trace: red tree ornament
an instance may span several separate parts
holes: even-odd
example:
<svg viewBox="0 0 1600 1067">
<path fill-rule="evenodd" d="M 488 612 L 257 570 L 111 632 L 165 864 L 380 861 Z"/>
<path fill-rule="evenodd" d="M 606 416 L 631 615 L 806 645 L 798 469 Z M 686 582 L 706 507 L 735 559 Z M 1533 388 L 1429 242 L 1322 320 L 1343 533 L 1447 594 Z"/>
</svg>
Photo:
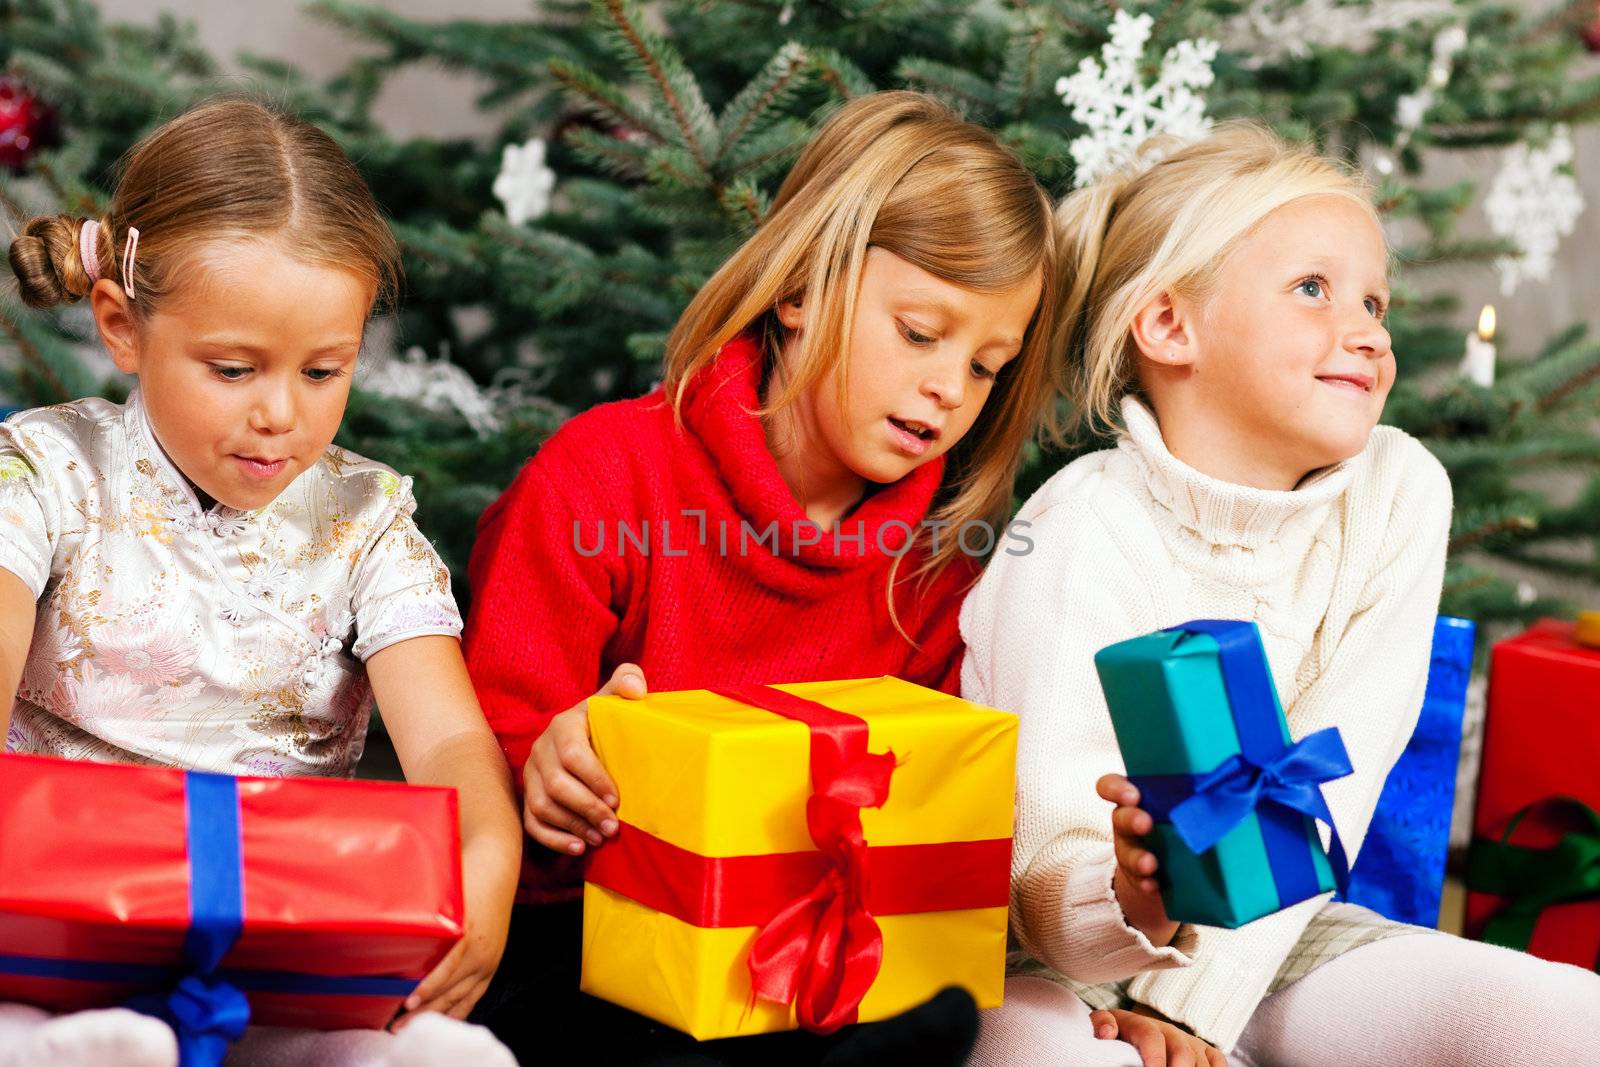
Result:
<svg viewBox="0 0 1600 1067">
<path fill-rule="evenodd" d="M 32 93 L 23 82 L 13 77 L 0 77 L 0 165 L 18 174 L 23 172 L 31 158 L 39 149 L 58 144 L 58 127 L 54 110 Z"/>
<path fill-rule="evenodd" d="M 1588 21 L 1577 31 L 1586 49 L 1592 53 L 1600 53 L 1600 0 L 1596 0 L 1590 7 Z"/>
</svg>

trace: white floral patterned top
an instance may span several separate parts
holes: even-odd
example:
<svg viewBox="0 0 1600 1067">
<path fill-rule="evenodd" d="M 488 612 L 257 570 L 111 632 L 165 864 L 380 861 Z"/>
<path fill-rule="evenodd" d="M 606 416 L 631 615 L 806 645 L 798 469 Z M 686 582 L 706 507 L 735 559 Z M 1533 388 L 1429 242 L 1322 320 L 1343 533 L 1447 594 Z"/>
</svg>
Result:
<svg viewBox="0 0 1600 1067">
<path fill-rule="evenodd" d="M 268 506 L 250 513 L 218 505 L 203 511 L 193 490 L 157 444 L 137 393 L 121 406 L 97 398 L 17 413 L 0 425 L 0 566 L 17 574 L 39 598 L 36 626 L 5 749 L 97 761 L 149 763 L 237 774 L 348 776 L 362 753 L 373 698 L 362 663 L 381 648 L 422 635 L 459 635 L 462 626 L 446 567 L 413 523 L 412 483 L 385 466 L 333 447 Z"/>
</svg>

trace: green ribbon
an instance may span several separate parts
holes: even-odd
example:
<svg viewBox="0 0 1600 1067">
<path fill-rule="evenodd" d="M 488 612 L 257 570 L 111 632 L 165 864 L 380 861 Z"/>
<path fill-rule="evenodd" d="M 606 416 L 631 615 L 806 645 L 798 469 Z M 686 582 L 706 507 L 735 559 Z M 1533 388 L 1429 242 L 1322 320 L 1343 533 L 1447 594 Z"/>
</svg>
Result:
<svg viewBox="0 0 1600 1067">
<path fill-rule="evenodd" d="M 1499 842 L 1484 838 L 1473 839 L 1468 853 L 1466 883 L 1469 889 L 1507 898 L 1508 903 L 1487 921 L 1482 932 L 1482 941 L 1526 951 L 1544 909 L 1553 905 L 1589 899 L 1600 900 L 1600 813 L 1573 797 L 1553 796 L 1526 806 L 1511 819 Z M 1576 815 L 1588 828 L 1564 834 L 1554 847 L 1542 849 L 1510 844 L 1510 838 L 1524 818 L 1536 812 L 1553 813 L 1565 811 Z M 1600 956 L 1596 956 L 1596 971 L 1600 973 Z"/>
</svg>

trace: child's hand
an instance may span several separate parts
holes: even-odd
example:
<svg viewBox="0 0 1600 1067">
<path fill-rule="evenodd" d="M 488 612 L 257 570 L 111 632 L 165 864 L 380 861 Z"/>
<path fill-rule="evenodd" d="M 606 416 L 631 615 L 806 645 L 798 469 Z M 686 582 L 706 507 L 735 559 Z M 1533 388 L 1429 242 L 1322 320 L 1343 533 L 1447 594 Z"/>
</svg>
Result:
<svg viewBox="0 0 1600 1067">
<path fill-rule="evenodd" d="M 592 748 L 588 726 L 586 701 L 554 716 L 543 734 L 535 741 L 524 769 L 524 795 L 523 824 L 529 836 L 546 848 L 573 855 L 581 855 L 588 846 L 598 846 L 617 832 L 618 790 Z M 619 695 L 634 699 L 645 697 L 648 688 L 641 668 L 632 664 L 621 664 L 596 695 Z"/>
<path fill-rule="evenodd" d="M 1158 884 L 1154 877 L 1158 864 L 1156 857 L 1143 847 L 1143 836 L 1153 829 L 1154 821 L 1148 813 L 1137 807 L 1140 792 L 1128 779 L 1118 774 L 1107 774 L 1097 781 L 1097 792 L 1102 798 L 1117 805 L 1112 814 L 1112 825 L 1117 865 L 1114 884 L 1118 901 L 1129 924 L 1144 934 L 1155 946 L 1169 945 L 1180 926 L 1166 915 Z"/>
<path fill-rule="evenodd" d="M 404 1012 L 391 1026 L 396 1032 L 421 1012 L 434 1011 L 464 1021 L 487 988 L 500 962 L 507 940 L 515 878 L 507 886 L 476 877 L 464 865 L 465 917 L 463 937 L 404 1002 Z"/>
<path fill-rule="evenodd" d="M 1144 1067 L 1226 1067 L 1227 1061 L 1223 1053 L 1205 1041 L 1148 1009 L 1137 1005 L 1133 1010 L 1116 1009 L 1096 1011 L 1090 1014 L 1096 1037 L 1103 1039 L 1119 1039 L 1134 1046 L 1140 1053 Z"/>
</svg>

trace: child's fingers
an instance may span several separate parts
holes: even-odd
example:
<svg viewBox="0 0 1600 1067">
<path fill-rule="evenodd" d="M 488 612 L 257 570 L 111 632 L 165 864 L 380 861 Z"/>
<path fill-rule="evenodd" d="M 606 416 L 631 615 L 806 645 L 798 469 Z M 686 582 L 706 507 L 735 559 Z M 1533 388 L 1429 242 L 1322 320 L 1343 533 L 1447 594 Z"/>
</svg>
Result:
<svg viewBox="0 0 1600 1067">
<path fill-rule="evenodd" d="M 1090 1018 L 1095 1037 L 1104 1040 L 1114 1039 L 1118 1036 L 1119 1030 L 1115 1014 L 1108 1010 L 1099 1010 L 1091 1012 Z"/>
<path fill-rule="evenodd" d="M 1227 1067 L 1227 1059 L 1224 1053 L 1220 1050 L 1213 1047 L 1208 1047 L 1205 1053 L 1206 1057 L 1207 1067 Z"/>
<path fill-rule="evenodd" d="M 1155 855 L 1134 849 L 1128 856 L 1117 853 L 1117 869 L 1131 886 L 1136 886 L 1140 892 L 1155 896 L 1162 891 L 1162 882 L 1155 880 Z"/>
<path fill-rule="evenodd" d="M 464 1020 L 481 994 L 480 982 L 475 976 L 464 979 L 442 993 L 431 1002 L 423 1006 L 422 1011 L 433 1011 L 452 1018 Z"/>
<path fill-rule="evenodd" d="M 1135 837 L 1141 837 L 1151 832 L 1154 827 L 1154 819 L 1142 808 L 1127 806 L 1119 806 L 1112 812 L 1113 829 L 1122 834 Z"/>
<path fill-rule="evenodd" d="M 617 821 L 614 812 L 579 779 L 564 771 L 554 774 L 546 783 L 546 793 L 550 805 L 558 809 L 557 817 L 547 817 L 547 821 L 585 837 L 593 846 L 603 843 L 604 837 L 616 833 Z M 576 825 L 571 819 L 576 816 Z"/>
<path fill-rule="evenodd" d="M 575 738 L 560 747 L 559 753 L 561 771 L 551 783 L 551 791 L 556 792 L 556 785 L 563 780 L 581 788 L 581 793 L 573 793 L 569 790 L 556 796 L 565 806 L 586 816 L 592 825 L 608 835 L 615 833 L 616 816 L 614 810 L 619 794 L 618 789 L 586 738 Z M 603 828 L 606 823 L 612 823 L 610 831 Z"/>
<path fill-rule="evenodd" d="M 625 663 L 619 665 L 597 695 L 619 695 L 635 699 L 647 695 L 647 685 L 643 669 L 633 663 Z"/>
<path fill-rule="evenodd" d="M 1141 1016 L 1135 1016 L 1139 1021 L 1137 1025 L 1133 1025 L 1133 1019 L 1125 1020 L 1122 1039 L 1132 1044 L 1139 1053 L 1144 1067 L 1167 1067 L 1166 1042 L 1159 1029 Z"/>
<path fill-rule="evenodd" d="M 405 1000 L 403 1006 L 409 1012 L 418 1010 L 450 985 L 456 968 L 466 949 L 466 942 L 464 938 L 456 944 L 439 964 L 425 977 Z"/>
<path fill-rule="evenodd" d="M 538 842 L 546 847 L 572 855 L 580 855 L 593 844 L 588 836 L 597 833 L 579 816 L 569 813 L 553 818 L 536 820 L 535 830 L 529 834 Z"/>
<path fill-rule="evenodd" d="M 472 1011 L 487 990 L 489 982 L 488 978 L 479 978 L 467 984 L 461 996 L 450 1008 L 448 1013 L 451 1017 L 464 1021 L 469 1017 Z"/>
<path fill-rule="evenodd" d="M 1103 799 L 1115 804 L 1127 806 L 1137 805 L 1140 799 L 1138 789 L 1122 774 L 1107 774 L 1098 779 L 1096 787 L 1098 795 Z"/>
<path fill-rule="evenodd" d="M 1175 1036 L 1168 1046 L 1167 1051 L 1167 1067 L 1198 1067 L 1192 1047 L 1190 1043 L 1180 1038 Z"/>
<path fill-rule="evenodd" d="M 580 854 L 587 848 L 582 833 L 589 828 L 587 822 L 575 814 L 558 808 L 542 796 L 536 797 L 530 795 L 525 802 L 524 827 L 529 836 L 542 846 L 556 851 L 574 855 Z"/>
<path fill-rule="evenodd" d="M 1136 880 L 1153 878 L 1159 866 L 1159 862 L 1154 854 L 1119 836 L 1115 840 L 1114 846 L 1116 861 L 1126 874 Z"/>
</svg>

